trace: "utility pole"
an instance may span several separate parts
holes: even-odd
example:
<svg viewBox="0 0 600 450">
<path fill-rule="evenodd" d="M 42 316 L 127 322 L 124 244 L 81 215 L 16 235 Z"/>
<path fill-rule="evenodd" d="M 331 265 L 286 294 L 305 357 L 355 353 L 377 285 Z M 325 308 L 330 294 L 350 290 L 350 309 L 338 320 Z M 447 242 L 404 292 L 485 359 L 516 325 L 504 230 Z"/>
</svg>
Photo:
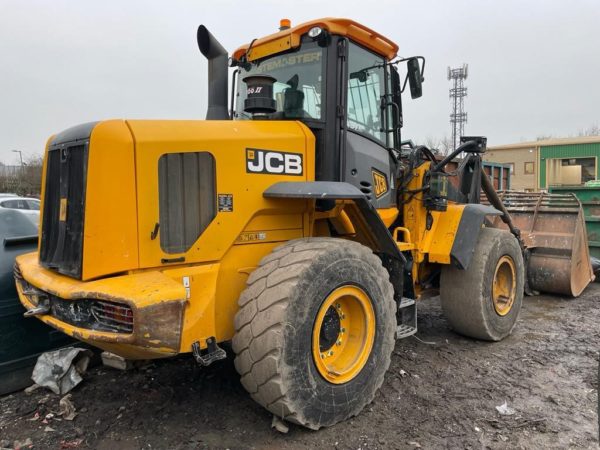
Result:
<svg viewBox="0 0 600 450">
<path fill-rule="evenodd" d="M 14 149 L 16 150 L 12 150 L 12 152 L 17 153 L 19 153 L 20 161 L 20 174 L 18 177 L 18 190 L 21 191 L 17 193 L 20 195 L 23 195 L 22 191 L 21 193 L 23 187 L 24 169 L 22 154 L 22 151 L 18 150 Z"/>
<path fill-rule="evenodd" d="M 18 150 L 12 150 L 12 152 L 19 153 L 20 161 L 21 170 L 23 170 L 23 164 L 22 151 Z"/>
<path fill-rule="evenodd" d="M 464 125 L 467 121 L 467 114 L 464 110 L 464 99 L 467 95 L 467 89 L 464 85 L 464 80 L 466 80 L 468 75 L 468 65 L 463 63 L 463 66 L 458 68 L 452 68 L 448 67 L 448 72 L 447 77 L 452 83 L 450 90 L 450 97 L 452 104 L 452 112 L 450 115 L 450 121 L 452 128 L 452 137 L 453 149 L 456 149 L 460 144 L 460 138 L 464 133 Z"/>
</svg>

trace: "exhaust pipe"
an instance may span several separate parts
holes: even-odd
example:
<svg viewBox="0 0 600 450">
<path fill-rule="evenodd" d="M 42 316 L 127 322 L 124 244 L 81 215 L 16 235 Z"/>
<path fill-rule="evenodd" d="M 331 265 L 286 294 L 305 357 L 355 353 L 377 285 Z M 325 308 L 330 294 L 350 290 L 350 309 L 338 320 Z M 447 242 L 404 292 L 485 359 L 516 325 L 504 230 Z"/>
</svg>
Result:
<svg viewBox="0 0 600 450">
<path fill-rule="evenodd" d="M 200 25 L 197 32 L 197 38 L 198 46 L 201 52 L 208 60 L 208 106 L 206 120 L 229 120 L 230 118 L 228 111 L 227 99 L 228 93 L 228 53 L 207 29 L 204 25 Z"/>
</svg>

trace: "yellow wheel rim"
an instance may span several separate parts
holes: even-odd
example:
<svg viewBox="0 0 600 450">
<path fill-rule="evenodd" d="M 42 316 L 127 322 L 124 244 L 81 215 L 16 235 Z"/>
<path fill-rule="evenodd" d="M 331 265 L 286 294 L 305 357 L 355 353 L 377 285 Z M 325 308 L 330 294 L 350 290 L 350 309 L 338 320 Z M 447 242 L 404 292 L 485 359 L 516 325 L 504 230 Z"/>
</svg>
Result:
<svg viewBox="0 0 600 450">
<path fill-rule="evenodd" d="M 374 310 L 370 298 L 361 288 L 351 285 L 347 285 L 338 288 L 331 292 L 321 305 L 314 323 L 312 338 L 312 353 L 317 370 L 324 379 L 333 384 L 342 384 L 350 381 L 359 374 L 366 363 L 373 347 L 376 326 Z"/>
<path fill-rule="evenodd" d="M 513 259 L 509 256 L 505 255 L 498 262 L 495 271 L 492 289 L 492 298 L 495 310 L 498 315 L 503 316 L 507 315 L 513 306 L 516 295 L 516 271 Z"/>
</svg>

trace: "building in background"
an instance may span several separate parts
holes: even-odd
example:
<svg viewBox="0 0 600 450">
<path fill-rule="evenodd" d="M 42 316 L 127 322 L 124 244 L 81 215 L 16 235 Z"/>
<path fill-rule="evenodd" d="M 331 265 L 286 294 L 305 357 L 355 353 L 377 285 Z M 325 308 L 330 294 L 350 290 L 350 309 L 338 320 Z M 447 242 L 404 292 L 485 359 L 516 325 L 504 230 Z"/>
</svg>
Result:
<svg viewBox="0 0 600 450">
<path fill-rule="evenodd" d="M 546 189 L 551 186 L 573 186 L 582 185 L 589 180 L 600 179 L 600 168 L 598 162 L 600 155 L 600 136 L 588 136 L 584 137 L 552 139 L 489 147 L 487 152 L 483 156 L 486 161 L 506 164 L 510 166 L 511 189 L 530 191 Z"/>
</svg>

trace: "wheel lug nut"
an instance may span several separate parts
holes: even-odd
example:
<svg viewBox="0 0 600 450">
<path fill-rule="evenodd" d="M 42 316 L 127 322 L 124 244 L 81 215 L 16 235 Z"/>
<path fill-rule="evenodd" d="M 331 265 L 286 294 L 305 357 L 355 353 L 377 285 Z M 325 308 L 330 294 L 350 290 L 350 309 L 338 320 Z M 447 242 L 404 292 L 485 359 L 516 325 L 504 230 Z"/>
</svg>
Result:
<svg viewBox="0 0 600 450">
<path fill-rule="evenodd" d="M 320 355 L 322 360 L 323 359 L 325 358 L 325 354 L 321 353 Z"/>
<path fill-rule="evenodd" d="M 342 343 L 341 339 L 340 341 L 339 339 L 336 343 L 337 346 L 340 346 Z"/>
<path fill-rule="evenodd" d="M 336 306 L 337 309 L 341 309 L 341 307 L 340 303 L 337 303 Z"/>
<path fill-rule="evenodd" d="M 333 351 L 329 351 L 328 356 L 333 356 L 334 352 Z"/>
<path fill-rule="evenodd" d="M 346 329 L 345 331 L 345 328 L 342 327 L 340 330 L 340 333 L 345 333 Z"/>
</svg>

